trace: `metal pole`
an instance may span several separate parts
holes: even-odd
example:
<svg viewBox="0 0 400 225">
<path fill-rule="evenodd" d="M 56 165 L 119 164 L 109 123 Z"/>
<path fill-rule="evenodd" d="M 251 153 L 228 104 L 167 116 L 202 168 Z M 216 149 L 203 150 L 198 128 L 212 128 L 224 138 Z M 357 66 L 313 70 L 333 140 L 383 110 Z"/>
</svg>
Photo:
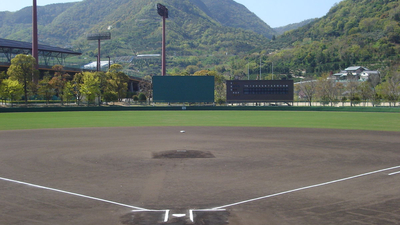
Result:
<svg viewBox="0 0 400 225">
<path fill-rule="evenodd" d="M 249 62 L 248 64 L 248 81 L 249 79 Z"/>
<path fill-rule="evenodd" d="M 262 80 L 261 75 L 261 70 L 262 72 L 261 65 L 261 55 L 260 58 L 260 73 L 259 80 Z"/>
<path fill-rule="evenodd" d="M 100 42 L 101 43 L 100 39 L 98 39 L 98 40 L 98 51 L 97 66 L 97 72 L 100 71 L 100 62 L 101 54 L 100 56 L 101 52 L 101 48 L 100 50 L 101 46 Z"/>
<path fill-rule="evenodd" d="M 32 19 L 33 24 L 32 25 L 32 56 L 35 58 L 36 62 L 35 68 L 38 69 L 39 60 L 38 51 L 38 35 L 37 16 L 37 1 L 35 0 L 33 0 Z M 37 83 L 36 82 L 35 78 L 33 78 L 33 82 Z"/>
<path fill-rule="evenodd" d="M 274 65 L 272 61 L 272 79 L 274 79 L 274 70 L 273 72 Z"/>
<path fill-rule="evenodd" d="M 162 35 L 162 76 L 165 76 L 166 74 L 166 48 L 165 44 L 166 40 L 165 39 L 166 29 L 165 25 L 166 17 L 165 15 L 161 18 L 163 18 L 163 26 L 162 30 L 163 28 Z"/>
</svg>

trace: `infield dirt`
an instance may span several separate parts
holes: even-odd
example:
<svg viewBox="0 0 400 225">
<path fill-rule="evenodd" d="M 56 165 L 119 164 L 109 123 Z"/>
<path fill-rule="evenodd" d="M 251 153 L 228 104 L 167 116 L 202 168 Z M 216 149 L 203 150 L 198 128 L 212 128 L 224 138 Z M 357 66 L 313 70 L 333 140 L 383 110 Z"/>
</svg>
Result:
<svg viewBox="0 0 400 225">
<path fill-rule="evenodd" d="M 304 225 L 337 224 L 400 224 L 400 174 L 395 174 L 400 168 L 376 173 L 344 181 L 250 201 L 255 198 L 271 195 L 388 168 L 400 166 L 400 133 L 394 132 L 280 128 L 182 127 L 133 127 L 121 128 L 48 129 L 42 130 L 0 131 L 0 224 L 116 225 L 157 224 L 261 225 L 288 224 Z M 222 207 L 226 212 L 194 212 L 192 223 L 189 210 L 215 209 Z M 171 156 L 192 153 L 191 157 L 153 157 L 167 153 Z M 146 210 L 169 210 L 167 223 L 164 212 L 151 212 Z M 210 153 L 213 157 L 197 157 Z M 38 188 L 28 184 L 35 184 L 46 188 Z"/>
</svg>

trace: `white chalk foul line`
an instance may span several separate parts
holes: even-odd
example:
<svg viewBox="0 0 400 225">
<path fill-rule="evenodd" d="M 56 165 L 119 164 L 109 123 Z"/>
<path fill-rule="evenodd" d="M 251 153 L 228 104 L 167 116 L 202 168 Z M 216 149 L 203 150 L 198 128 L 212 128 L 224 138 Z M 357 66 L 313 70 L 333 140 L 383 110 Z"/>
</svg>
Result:
<svg viewBox="0 0 400 225">
<path fill-rule="evenodd" d="M 396 175 L 396 174 L 400 174 L 400 171 L 397 172 L 391 173 L 390 172 L 389 176 Z"/>
<path fill-rule="evenodd" d="M 260 200 L 277 196 L 286 194 L 300 191 L 313 188 L 324 186 L 340 182 L 347 181 L 353 179 L 362 177 L 374 174 L 383 172 L 400 168 L 400 166 L 395 166 L 397 167 L 393 167 L 385 169 L 375 171 L 362 174 L 345 178 L 332 181 L 314 185 L 309 186 L 295 189 L 278 193 L 265 196 L 252 199 L 235 203 L 230 204 L 218 207 L 212 208 L 214 210 L 219 209 L 223 209 L 234 206 L 238 205 L 252 202 Z"/>
<path fill-rule="evenodd" d="M 79 197 L 107 203 L 121 206 L 134 209 L 140 210 L 147 211 L 147 209 L 142 208 L 125 204 L 120 203 L 112 201 L 102 199 L 85 195 L 75 193 L 61 190 L 47 187 L 33 184 L 25 182 L 14 180 L 6 178 L 0 177 L 0 180 L 6 181 L 10 182 L 24 185 L 41 189 L 57 192 L 61 193 L 75 196 Z"/>
</svg>

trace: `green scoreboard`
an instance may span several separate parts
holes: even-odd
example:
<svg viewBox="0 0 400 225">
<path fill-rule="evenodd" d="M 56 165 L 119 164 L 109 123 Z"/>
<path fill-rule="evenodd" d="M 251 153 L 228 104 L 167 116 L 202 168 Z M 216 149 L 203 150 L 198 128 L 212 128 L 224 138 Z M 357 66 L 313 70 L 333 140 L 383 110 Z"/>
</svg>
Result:
<svg viewBox="0 0 400 225">
<path fill-rule="evenodd" d="M 168 102 L 172 103 L 181 102 L 200 102 L 209 103 L 214 102 L 214 76 L 154 76 L 152 81 L 153 83 L 153 102 Z"/>
</svg>

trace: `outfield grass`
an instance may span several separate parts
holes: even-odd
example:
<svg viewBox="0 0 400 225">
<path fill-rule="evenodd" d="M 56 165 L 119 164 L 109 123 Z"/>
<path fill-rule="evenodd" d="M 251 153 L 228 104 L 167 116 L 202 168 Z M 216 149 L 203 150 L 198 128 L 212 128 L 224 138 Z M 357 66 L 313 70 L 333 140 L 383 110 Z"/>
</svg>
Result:
<svg viewBox="0 0 400 225">
<path fill-rule="evenodd" d="M 102 112 L 52 112 L 30 113 L 0 113 L 0 130 L 40 129 L 53 128 L 105 127 L 155 126 L 237 126 L 260 127 L 288 127 L 311 128 L 347 129 L 368 130 L 391 131 L 400 131 L 400 113 L 373 113 L 351 112 L 307 112 L 285 111 L 113 111 L 104 111 Z"/>
</svg>

